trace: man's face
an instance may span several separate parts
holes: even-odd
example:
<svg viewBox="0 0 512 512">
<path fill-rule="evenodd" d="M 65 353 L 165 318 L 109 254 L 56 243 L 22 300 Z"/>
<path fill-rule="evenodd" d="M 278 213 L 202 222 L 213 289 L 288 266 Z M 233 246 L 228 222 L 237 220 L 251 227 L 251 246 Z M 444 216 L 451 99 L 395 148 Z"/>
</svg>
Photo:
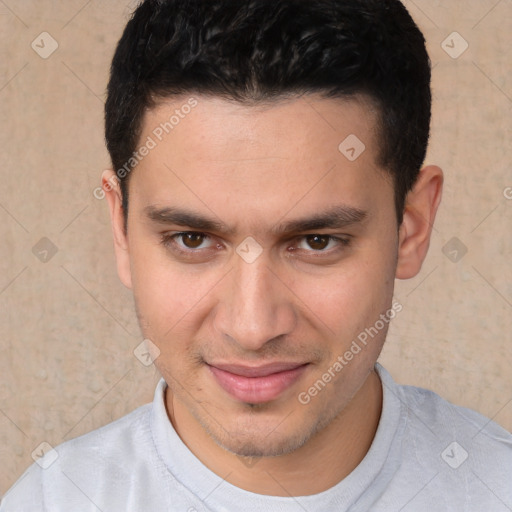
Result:
<svg viewBox="0 0 512 512">
<path fill-rule="evenodd" d="M 378 331 L 342 369 L 305 404 L 304 395 L 349 348 L 354 340 L 391 308 L 398 240 L 392 180 L 376 166 L 377 146 L 374 115 L 366 103 L 306 97 L 275 104 L 265 109 L 245 106 L 197 95 L 197 107 L 183 109 L 189 98 L 169 100 L 146 114 L 140 145 L 148 143 L 150 136 L 157 145 L 139 162 L 130 179 L 126 263 L 119 263 L 123 282 L 133 288 L 142 333 L 161 350 L 155 362 L 174 395 L 174 406 L 203 427 L 217 443 L 234 452 L 245 455 L 274 455 L 292 452 L 341 413 L 366 380 L 382 347 L 388 325 Z M 157 128 L 170 119 L 177 109 L 183 114 L 168 135 Z M 367 148 L 353 161 L 363 146 L 353 143 L 339 150 L 340 143 L 354 134 Z"/>
</svg>

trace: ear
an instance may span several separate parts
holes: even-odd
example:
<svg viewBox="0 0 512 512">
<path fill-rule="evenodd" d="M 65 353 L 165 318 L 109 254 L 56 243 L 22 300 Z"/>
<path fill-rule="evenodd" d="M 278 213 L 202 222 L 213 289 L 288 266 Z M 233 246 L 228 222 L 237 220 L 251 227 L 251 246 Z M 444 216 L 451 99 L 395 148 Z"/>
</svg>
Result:
<svg viewBox="0 0 512 512">
<path fill-rule="evenodd" d="M 129 248 L 127 234 L 125 230 L 124 214 L 122 206 L 122 195 L 117 175 L 111 168 L 102 172 L 102 187 L 109 206 L 114 243 L 118 274 L 121 281 L 126 287 L 131 288 L 132 284 L 131 279 L 130 261 Z"/>
<path fill-rule="evenodd" d="M 399 230 L 399 237 L 398 258 L 396 274 L 396 278 L 403 279 L 410 279 L 418 274 L 428 251 L 433 225 L 442 194 L 443 178 L 442 170 L 436 166 L 427 166 L 421 170 L 413 189 L 407 194 L 405 205 L 403 220 Z"/>
</svg>

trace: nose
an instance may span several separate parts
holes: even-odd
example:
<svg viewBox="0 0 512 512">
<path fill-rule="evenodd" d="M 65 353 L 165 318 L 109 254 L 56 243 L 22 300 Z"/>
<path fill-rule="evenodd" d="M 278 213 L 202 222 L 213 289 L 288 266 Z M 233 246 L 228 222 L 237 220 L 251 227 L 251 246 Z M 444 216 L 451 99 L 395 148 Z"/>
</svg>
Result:
<svg viewBox="0 0 512 512">
<path fill-rule="evenodd" d="M 255 262 L 249 263 L 236 256 L 235 267 L 221 292 L 214 322 L 215 327 L 225 338 L 229 338 L 245 350 L 257 351 L 269 342 L 292 332 L 294 328 L 296 320 L 292 299 L 293 295 L 284 283 L 270 267 L 266 258 L 262 255 Z"/>
</svg>

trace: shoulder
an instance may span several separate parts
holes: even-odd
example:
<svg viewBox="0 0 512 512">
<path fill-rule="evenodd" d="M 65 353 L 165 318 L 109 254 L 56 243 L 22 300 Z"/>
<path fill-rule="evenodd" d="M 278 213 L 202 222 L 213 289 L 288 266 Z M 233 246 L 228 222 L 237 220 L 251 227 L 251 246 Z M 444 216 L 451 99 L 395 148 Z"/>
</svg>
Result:
<svg viewBox="0 0 512 512">
<path fill-rule="evenodd" d="M 389 403 L 399 403 L 403 415 L 407 420 L 407 428 L 417 431 L 429 431 L 434 437 L 443 438 L 457 438 L 465 439 L 469 437 L 472 441 L 499 446 L 510 456 L 512 447 L 512 434 L 500 426 L 491 419 L 471 409 L 453 404 L 431 390 L 409 385 L 401 385 L 396 383 L 386 369 L 377 363 L 376 370 L 381 380 L 384 392 L 384 401 Z"/>
<path fill-rule="evenodd" d="M 440 509 L 452 502 L 455 498 L 460 499 L 458 510 L 482 510 L 492 506 L 494 510 L 502 510 L 503 504 L 512 504 L 512 487 L 509 482 L 512 471 L 512 434 L 490 419 L 473 410 L 452 404 L 435 393 L 419 387 L 395 385 L 395 391 L 401 403 L 402 413 L 406 420 L 402 443 L 403 479 L 415 482 L 427 486 L 421 494 L 427 501 L 437 496 L 444 496 L 443 500 L 448 500 Z M 415 498 L 418 505 L 420 498 Z"/>
<path fill-rule="evenodd" d="M 68 457 L 84 456 L 86 457 L 96 452 L 105 455 L 119 453 L 132 453 L 138 450 L 140 446 L 140 440 L 145 438 L 150 431 L 149 421 L 152 404 L 148 403 L 136 409 L 130 413 L 106 425 L 86 434 L 61 444 L 56 449 L 60 458 L 64 460 Z"/>
<path fill-rule="evenodd" d="M 399 385 L 397 388 L 402 402 L 408 410 L 410 421 L 414 423 L 422 422 L 440 436 L 447 435 L 454 437 L 466 438 L 470 436 L 471 440 L 491 445 L 501 446 L 505 451 L 512 450 L 512 434 L 500 426 L 491 419 L 471 409 L 453 404 L 432 391 L 414 386 Z"/>
<path fill-rule="evenodd" d="M 0 504 L 0 512 L 33 512 L 45 509 L 48 504 L 47 500 L 55 498 L 62 502 L 75 503 L 76 496 L 84 493 L 89 485 L 92 489 L 94 482 L 102 482 L 108 486 L 109 482 L 115 485 L 127 471 L 126 461 L 143 460 L 151 460 L 152 443 L 150 425 L 151 404 L 146 404 L 127 415 L 113 422 L 84 435 L 61 444 L 56 447 L 45 450 L 45 455 L 32 464 L 4 496 Z"/>
</svg>

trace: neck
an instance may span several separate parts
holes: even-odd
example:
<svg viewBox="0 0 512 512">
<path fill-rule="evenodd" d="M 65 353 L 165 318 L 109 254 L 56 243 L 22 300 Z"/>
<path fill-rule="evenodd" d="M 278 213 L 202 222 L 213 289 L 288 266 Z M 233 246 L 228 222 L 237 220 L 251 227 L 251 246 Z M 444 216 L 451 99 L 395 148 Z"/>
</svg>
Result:
<svg viewBox="0 0 512 512">
<path fill-rule="evenodd" d="M 239 457 L 227 451 L 215 443 L 199 424 L 184 411 L 177 401 L 173 403 L 171 391 L 167 388 L 166 402 L 170 419 L 180 438 L 203 464 L 230 483 L 242 489 L 259 494 L 277 496 L 296 496 L 316 494 L 329 489 L 350 474 L 362 461 L 369 449 L 374 438 L 380 418 L 382 403 L 382 385 L 376 372 L 372 371 L 363 385 L 349 403 L 342 413 L 298 450 L 286 455 L 253 459 Z M 311 468 L 314 468 L 315 478 L 311 478 Z"/>
</svg>

